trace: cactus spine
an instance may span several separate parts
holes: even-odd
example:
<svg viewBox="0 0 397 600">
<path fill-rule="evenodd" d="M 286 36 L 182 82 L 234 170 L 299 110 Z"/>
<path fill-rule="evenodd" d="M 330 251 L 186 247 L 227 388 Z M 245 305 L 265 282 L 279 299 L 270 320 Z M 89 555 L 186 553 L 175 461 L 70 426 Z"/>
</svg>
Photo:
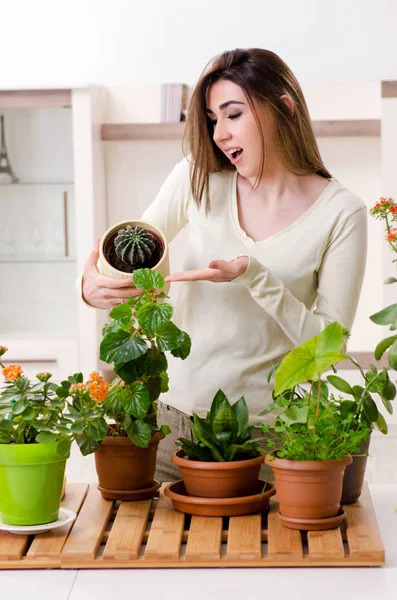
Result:
<svg viewBox="0 0 397 600">
<path fill-rule="evenodd" d="M 137 226 L 133 227 L 127 224 L 126 228 L 119 230 L 114 242 L 115 251 L 118 257 L 125 263 L 131 265 L 135 268 L 138 268 L 144 265 L 151 257 L 156 247 L 156 244 L 153 238 L 147 230 Z"/>
</svg>

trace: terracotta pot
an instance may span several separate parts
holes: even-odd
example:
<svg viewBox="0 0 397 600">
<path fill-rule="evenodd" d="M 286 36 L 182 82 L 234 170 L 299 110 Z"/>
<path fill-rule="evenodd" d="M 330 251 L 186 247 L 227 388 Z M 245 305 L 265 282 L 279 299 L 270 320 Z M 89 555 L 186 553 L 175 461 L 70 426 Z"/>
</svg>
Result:
<svg viewBox="0 0 397 600">
<path fill-rule="evenodd" d="M 128 437 L 123 437 L 107 436 L 103 441 L 100 447 L 95 453 L 95 461 L 100 487 L 109 490 L 140 490 L 152 487 L 156 465 L 156 459 L 158 444 L 164 437 L 163 433 L 159 432 L 153 435 L 148 448 L 142 448 L 133 444 Z"/>
<path fill-rule="evenodd" d="M 294 461 L 277 458 L 270 460 L 266 456 L 265 461 L 272 469 L 274 474 L 280 514 L 295 519 L 321 519 L 336 516 L 339 510 L 342 491 L 343 477 L 345 467 L 353 461 L 350 455 L 339 461 L 335 460 L 319 461 Z"/>
<path fill-rule="evenodd" d="M 159 272 L 165 278 L 169 273 L 169 264 L 168 245 L 164 234 L 156 227 L 148 222 L 137 220 L 130 220 L 117 223 L 108 229 L 103 235 L 100 241 L 99 251 L 100 255 L 100 269 L 103 275 L 115 278 L 131 278 L 131 273 L 121 271 L 111 265 L 106 258 L 105 253 L 106 242 L 121 229 L 128 225 L 141 227 L 146 229 L 154 234 L 158 238 L 162 245 L 162 255 L 156 264 L 149 266 Z M 164 287 L 161 291 L 168 294 L 170 284 L 166 283 Z"/>
<path fill-rule="evenodd" d="M 243 496 L 247 496 L 255 493 L 259 476 L 260 469 L 263 462 L 263 456 L 259 456 L 248 460 L 225 462 L 206 462 L 191 460 L 185 457 L 183 450 L 180 450 L 172 456 L 172 461 L 178 466 L 183 478 L 186 490 L 189 495 L 205 498 L 222 498 Z"/>
<path fill-rule="evenodd" d="M 357 501 L 361 494 L 364 479 L 370 441 L 371 431 L 367 440 L 363 440 L 360 447 L 359 454 L 353 454 L 352 456 L 353 462 L 347 466 L 344 474 L 341 503 L 342 505 L 351 504 Z"/>
</svg>

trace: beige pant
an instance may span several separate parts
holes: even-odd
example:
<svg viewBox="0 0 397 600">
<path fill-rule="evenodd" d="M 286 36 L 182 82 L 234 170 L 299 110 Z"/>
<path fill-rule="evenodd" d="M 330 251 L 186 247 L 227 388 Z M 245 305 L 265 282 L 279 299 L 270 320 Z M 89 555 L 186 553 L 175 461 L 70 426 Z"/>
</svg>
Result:
<svg viewBox="0 0 397 600">
<path fill-rule="evenodd" d="M 169 482 L 181 479 L 181 475 L 177 466 L 172 462 L 171 458 L 175 451 L 178 449 L 175 444 L 175 440 L 180 437 L 192 439 L 190 427 L 190 419 L 189 415 L 158 401 L 158 422 L 159 426 L 166 424 L 170 427 L 171 433 L 164 438 L 159 444 L 157 456 L 155 479 L 161 482 Z M 265 481 L 272 481 L 273 479 L 271 470 L 267 465 L 263 464 L 260 473 L 260 478 Z M 255 437 L 259 437 L 257 431 Z"/>
</svg>

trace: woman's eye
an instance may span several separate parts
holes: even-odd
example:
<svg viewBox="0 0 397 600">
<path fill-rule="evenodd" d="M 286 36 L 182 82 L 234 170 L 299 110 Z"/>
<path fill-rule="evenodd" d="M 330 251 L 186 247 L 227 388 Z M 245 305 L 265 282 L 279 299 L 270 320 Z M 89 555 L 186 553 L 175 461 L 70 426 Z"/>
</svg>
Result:
<svg viewBox="0 0 397 600">
<path fill-rule="evenodd" d="M 240 112 L 238 113 L 227 115 L 227 119 L 228 118 L 232 120 L 238 118 L 242 113 Z"/>
</svg>

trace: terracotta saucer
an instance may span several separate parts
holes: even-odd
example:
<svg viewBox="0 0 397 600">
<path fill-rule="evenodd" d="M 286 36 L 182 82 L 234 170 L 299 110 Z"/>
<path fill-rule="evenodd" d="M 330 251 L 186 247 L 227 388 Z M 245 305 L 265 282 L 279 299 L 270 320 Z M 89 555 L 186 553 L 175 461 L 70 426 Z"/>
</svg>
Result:
<svg viewBox="0 0 397 600">
<path fill-rule="evenodd" d="M 281 520 L 284 526 L 288 528 L 293 529 L 311 531 L 326 530 L 338 527 L 346 517 L 344 510 L 340 508 L 338 514 L 332 517 L 319 519 L 302 519 L 287 517 L 283 516 L 280 512 L 278 513 Z"/>
<path fill-rule="evenodd" d="M 183 480 L 179 480 L 168 485 L 164 491 L 165 495 L 172 500 L 174 508 L 181 512 L 193 515 L 221 517 L 226 516 L 238 516 L 263 511 L 268 504 L 270 497 L 276 493 L 274 484 L 258 480 L 257 485 L 257 493 L 253 495 L 230 498 L 206 498 L 194 496 L 190 496 L 187 494 Z M 262 491 L 266 484 L 266 489 L 262 494 Z"/>
<path fill-rule="evenodd" d="M 160 487 L 162 485 L 157 480 L 153 480 L 153 485 L 149 488 L 145 488 L 137 490 L 121 490 L 107 489 L 102 487 L 98 484 L 97 488 L 102 494 L 103 498 L 111 500 L 127 500 L 131 501 L 136 500 L 142 500 L 152 498 Z"/>
</svg>

